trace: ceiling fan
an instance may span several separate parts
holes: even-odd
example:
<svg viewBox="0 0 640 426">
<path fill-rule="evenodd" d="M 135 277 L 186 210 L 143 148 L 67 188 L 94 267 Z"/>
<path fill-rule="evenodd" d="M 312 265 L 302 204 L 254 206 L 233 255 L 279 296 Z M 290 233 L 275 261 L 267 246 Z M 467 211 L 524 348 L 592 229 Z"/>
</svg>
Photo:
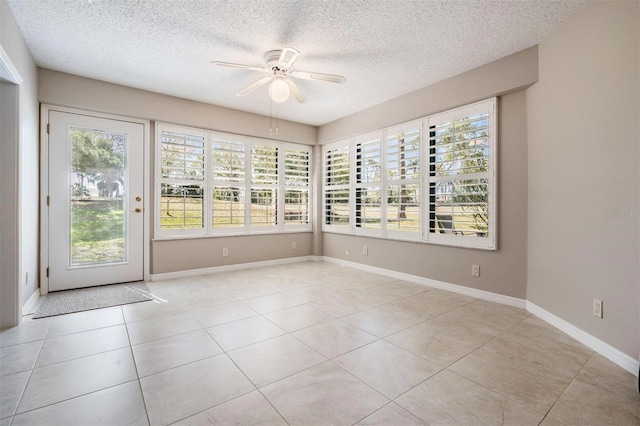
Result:
<svg viewBox="0 0 640 426">
<path fill-rule="evenodd" d="M 270 74 L 239 91 L 236 95 L 243 96 L 271 81 L 269 89 L 269 93 L 272 100 L 279 103 L 287 100 L 292 92 L 299 103 L 307 102 L 305 97 L 291 78 L 307 80 L 318 80 L 336 83 L 343 83 L 347 80 L 343 76 L 313 72 L 297 71 L 292 71 L 292 67 L 300 52 L 293 48 L 285 48 L 281 50 L 273 50 L 268 52 L 264 55 L 265 67 L 261 67 L 232 63 L 216 61 L 211 62 L 215 65 L 249 70 Z"/>
</svg>

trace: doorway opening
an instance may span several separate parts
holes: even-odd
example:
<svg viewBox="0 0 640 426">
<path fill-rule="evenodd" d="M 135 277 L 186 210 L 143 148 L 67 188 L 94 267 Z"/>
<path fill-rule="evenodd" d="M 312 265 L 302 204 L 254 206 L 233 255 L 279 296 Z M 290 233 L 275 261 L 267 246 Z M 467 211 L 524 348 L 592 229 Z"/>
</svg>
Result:
<svg viewBox="0 0 640 426">
<path fill-rule="evenodd" d="M 51 106 L 43 106 L 42 117 L 42 153 L 41 188 L 45 201 L 41 214 L 43 293 L 130 282 L 143 281 L 148 275 L 148 199 L 147 194 L 148 160 L 148 122 Z"/>
</svg>

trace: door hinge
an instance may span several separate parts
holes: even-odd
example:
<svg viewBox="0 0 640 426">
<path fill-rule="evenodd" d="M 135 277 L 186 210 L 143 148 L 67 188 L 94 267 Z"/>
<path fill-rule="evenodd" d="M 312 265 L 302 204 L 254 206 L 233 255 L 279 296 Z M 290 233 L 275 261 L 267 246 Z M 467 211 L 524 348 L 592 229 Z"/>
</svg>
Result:
<svg viewBox="0 0 640 426">
<path fill-rule="evenodd" d="M 50 134 L 50 123 L 47 123 L 47 134 Z"/>
<path fill-rule="evenodd" d="M 46 199 L 46 205 L 49 206 L 50 204 L 50 196 L 47 196 Z"/>
<path fill-rule="evenodd" d="M 46 270 L 46 276 L 48 279 L 49 275 L 49 267 L 47 267 Z"/>
</svg>

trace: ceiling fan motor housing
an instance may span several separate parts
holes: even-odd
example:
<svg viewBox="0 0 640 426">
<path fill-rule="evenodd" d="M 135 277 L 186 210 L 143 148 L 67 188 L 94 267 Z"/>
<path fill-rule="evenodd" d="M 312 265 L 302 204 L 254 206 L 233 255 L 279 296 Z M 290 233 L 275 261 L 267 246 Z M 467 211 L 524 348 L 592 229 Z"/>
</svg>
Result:
<svg viewBox="0 0 640 426">
<path fill-rule="evenodd" d="M 280 68 L 279 64 L 279 60 L 283 50 L 272 50 L 265 54 L 264 58 L 267 68 L 274 71 L 279 70 L 284 71 L 288 71 Z"/>
</svg>

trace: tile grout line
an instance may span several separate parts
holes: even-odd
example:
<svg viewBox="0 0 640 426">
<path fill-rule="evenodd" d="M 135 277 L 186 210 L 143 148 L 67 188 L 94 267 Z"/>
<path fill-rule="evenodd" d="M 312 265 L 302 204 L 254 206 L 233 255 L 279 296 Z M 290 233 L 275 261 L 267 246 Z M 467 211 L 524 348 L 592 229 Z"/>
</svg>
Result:
<svg viewBox="0 0 640 426">
<path fill-rule="evenodd" d="M 240 367 L 232 357 L 225 351 L 225 354 L 229 359 L 236 367 L 254 387 L 256 392 L 257 390 L 261 395 L 278 414 L 288 425 L 290 424 L 283 415 L 264 394 L 261 390 L 248 376 Z M 280 335 L 276 337 L 281 337 Z M 263 386 L 264 387 L 270 384 Z M 229 401 L 224 401 L 227 402 Z"/>
<path fill-rule="evenodd" d="M 52 321 L 48 325 L 47 330 L 41 344 L 37 355 L 32 368 L 29 371 L 29 376 L 26 381 L 24 387 L 21 392 L 15 407 L 12 414 L 10 424 L 13 424 L 14 421 L 23 398 L 29 385 L 38 360 L 42 352 L 43 347 L 51 327 Z"/>
<path fill-rule="evenodd" d="M 13 419 L 22 415 L 53 406 L 79 398 L 109 389 L 129 383 L 132 383 L 136 381 L 136 378 L 131 380 L 120 383 L 114 384 L 106 387 L 81 394 L 71 397 L 63 399 L 59 401 L 52 402 L 23 412 L 14 414 Z"/>
<path fill-rule="evenodd" d="M 424 383 L 430 380 L 437 375 L 445 371 L 449 372 L 478 385 L 490 391 L 500 395 L 507 399 L 510 399 L 508 397 L 473 380 L 463 376 L 453 371 L 449 370 L 449 367 L 470 355 L 483 347 L 495 339 L 508 330 L 523 322 L 528 316 L 504 330 L 501 331 L 495 330 L 499 332 L 486 342 L 480 345 L 464 355 L 444 366 L 438 371 L 427 378 L 418 384 L 397 397 L 392 401 L 397 403 L 398 399 Z M 475 299 L 475 300 L 461 306 L 440 314 L 421 322 L 415 325 L 419 325 L 455 311 L 476 301 L 482 299 Z M 407 351 L 425 360 L 432 362 L 420 354 L 414 352 L 414 351 L 400 347 L 392 342 L 386 340 L 387 335 L 383 340 L 386 342 L 399 348 Z M 412 412 L 406 407 L 399 405 L 403 408 L 418 418 L 421 418 L 419 416 Z M 434 363 L 434 365 L 441 366 Z"/>
<path fill-rule="evenodd" d="M 129 342 L 129 350 L 132 358 L 135 371 L 136 375 L 136 379 L 140 393 L 148 425 L 151 425 L 146 399 L 143 390 L 141 382 L 141 378 L 139 373 L 135 355 L 133 351 L 133 346 L 131 343 L 131 338 L 130 336 L 127 322 L 125 321 L 125 330 L 127 334 L 127 338 Z M 122 310 L 123 319 L 125 320 L 124 310 Z"/>
<path fill-rule="evenodd" d="M 516 402 L 513 398 L 493 389 L 482 383 L 480 383 L 473 379 L 467 377 L 450 369 L 454 364 L 476 352 L 503 335 L 510 330 L 526 321 L 532 315 L 529 315 L 516 323 L 502 331 L 491 339 L 470 352 L 457 360 L 451 363 L 441 371 L 445 370 L 473 383 L 481 387 L 499 395 L 508 400 Z M 552 409 L 550 408 L 545 415 L 543 415 L 541 422 L 542 422 L 548 413 Z M 569 385 L 568 384 L 563 392 L 558 398 L 564 394 Z M 575 378 L 575 375 L 574 377 L 569 384 L 571 384 Z M 581 372 L 584 367 L 584 364 L 580 370 Z M 557 399 L 552 406 L 553 407 L 557 401 Z M 590 359 L 593 354 L 588 358 Z"/>
<path fill-rule="evenodd" d="M 223 355 L 227 357 L 254 388 L 254 389 L 210 407 L 180 419 L 171 424 L 174 424 L 178 422 L 194 416 L 246 395 L 254 391 L 258 391 L 286 423 L 289 424 L 284 417 L 271 402 L 261 391 L 259 387 L 252 381 L 229 354 L 220 344 L 220 343 L 203 328 L 203 330 L 220 348 L 223 352 L 215 355 L 191 362 L 162 371 L 163 372 L 182 367 L 182 366 L 192 364 L 207 359 Z M 261 343 L 284 335 L 276 336 L 269 339 L 254 343 L 254 344 Z M 236 348 L 230 351 L 236 350 L 242 348 Z M 252 345 L 246 345 L 245 348 Z M 153 375 L 160 373 L 161 372 L 155 373 Z"/>
<path fill-rule="evenodd" d="M 543 420 L 545 419 L 561 399 L 563 395 L 565 395 L 571 385 L 575 382 L 577 378 L 580 374 L 586 367 L 589 361 L 594 357 L 595 351 L 591 350 L 591 354 L 579 370 L 574 376 L 551 406 L 544 415 Z"/>
<path fill-rule="evenodd" d="M 73 361 L 87 358 L 93 356 L 111 352 L 118 350 L 124 349 L 129 346 L 123 346 L 119 347 L 112 348 L 98 352 L 67 359 L 60 361 L 55 362 L 41 366 L 37 366 L 37 361 L 34 369 L 40 369 Z M 115 327 L 123 326 L 126 324 L 118 324 L 106 327 L 99 328 L 76 333 L 73 334 L 79 334 Z M 61 337 L 71 336 L 71 334 L 68 335 L 60 336 Z M 55 337 L 49 340 L 57 339 L 60 337 Z"/>
<path fill-rule="evenodd" d="M 20 395 L 11 416 L 8 416 L 11 418 L 10 425 L 14 422 L 15 418 L 18 414 L 18 408 L 19 408 L 27 388 L 31 380 L 32 375 L 33 373 L 33 369 L 32 369 L 30 370 L 29 371 L 29 376 L 26 381 L 24 387 L 20 393 Z M 24 413 L 19 413 L 22 414 Z"/>
<path fill-rule="evenodd" d="M 39 369 L 46 368 L 50 366 L 57 365 L 66 362 L 74 361 L 80 359 L 86 358 L 92 355 L 89 355 L 68 360 L 40 367 L 35 367 L 40 356 L 45 342 L 48 338 L 45 338 L 40 349 L 33 368 L 29 370 L 29 377 L 21 394 L 17 405 L 12 416 L 11 423 L 12 424 L 16 417 L 31 412 L 44 408 L 68 401 L 98 392 L 127 383 L 133 382 L 135 380 L 127 381 L 122 383 L 116 384 L 72 397 L 57 401 L 19 413 L 17 411 L 28 386 L 31 380 L 34 370 Z M 101 352 L 93 355 L 98 355 L 104 353 L 112 352 L 116 350 L 124 349 L 124 347 L 121 348 L 113 349 Z M 51 339 L 57 338 L 56 336 Z M 134 362 L 134 368 L 135 366 L 135 360 Z"/>
</svg>

